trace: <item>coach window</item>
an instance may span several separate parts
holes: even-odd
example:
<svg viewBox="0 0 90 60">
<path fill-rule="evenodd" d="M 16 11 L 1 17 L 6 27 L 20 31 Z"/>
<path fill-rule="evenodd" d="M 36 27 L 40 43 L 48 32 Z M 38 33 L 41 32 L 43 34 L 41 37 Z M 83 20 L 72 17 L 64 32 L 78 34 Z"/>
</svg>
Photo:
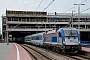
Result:
<svg viewBox="0 0 90 60">
<path fill-rule="evenodd" d="M 42 36 L 38 36 L 39 40 L 42 40 Z"/>
<path fill-rule="evenodd" d="M 31 39 L 32 40 L 33 40 L 32 36 Z"/>
<path fill-rule="evenodd" d="M 36 40 L 36 36 L 33 36 L 33 40 Z"/>
<path fill-rule="evenodd" d="M 39 40 L 38 36 L 37 35 L 36 40 Z"/>
<path fill-rule="evenodd" d="M 30 38 L 31 40 L 31 37 Z"/>
<path fill-rule="evenodd" d="M 30 37 L 27 38 L 30 39 Z"/>
<path fill-rule="evenodd" d="M 34 37 L 32 37 L 32 40 L 34 40 Z"/>
</svg>

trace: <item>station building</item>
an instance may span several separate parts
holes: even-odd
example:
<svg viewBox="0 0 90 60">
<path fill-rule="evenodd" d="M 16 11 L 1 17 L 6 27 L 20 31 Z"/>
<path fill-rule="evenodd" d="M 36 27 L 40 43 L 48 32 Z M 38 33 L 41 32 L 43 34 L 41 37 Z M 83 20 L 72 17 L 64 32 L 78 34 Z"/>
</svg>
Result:
<svg viewBox="0 0 90 60">
<path fill-rule="evenodd" d="M 6 14 L 2 16 L 2 39 L 6 40 L 5 41 L 6 43 L 8 38 L 10 40 L 8 41 L 21 40 L 19 41 L 23 40 L 26 35 L 29 35 L 34 34 L 40 32 L 48 31 L 51 30 L 56 29 L 56 30 L 62 27 L 74 27 L 78 29 L 79 29 L 81 36 L 81 40 L 84 41 L 90 41 L 90 36 L 89 38 L 90 34 L 90 14 L 86 13 L 80 13 L 80 15 L 77 14 L 79 13 L 72 13 L 74 14 L 70 13 L 60 13 L 54 12 L 56 13 L 51 13 L 39 11 L 18 11 L 10 10 L 6 10 Z"/>
</svg>

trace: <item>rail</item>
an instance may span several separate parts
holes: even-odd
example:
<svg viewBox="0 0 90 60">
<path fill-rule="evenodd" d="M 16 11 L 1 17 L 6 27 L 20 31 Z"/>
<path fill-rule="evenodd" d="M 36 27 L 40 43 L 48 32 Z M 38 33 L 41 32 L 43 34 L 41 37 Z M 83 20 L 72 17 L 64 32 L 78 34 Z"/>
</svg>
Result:
<svg viewBox="0 0 90 60">
<path fill-rule="evenodd" d="M 51 57 L 48 55 L 40 51 L 33 48 L 29 45 L 25 44 L 27 45 L 21 45 L 25 48 L 26 47 L 30 49 L 28 50 L 32 49 L 34 51 L 34 55 L 33 52 L 32 55 L 33 55 L 36 60 L 37 60 L 40 59 L 39 60 L 43 60 L 38 58 L 40 58 L 41 56 L 40 55 L 42 55 L 42 57 L 42 58 L 45 57 L 44 59 L 52 60 L 56 60 L 52 57 Z M 37 55 L 34 56 L 35 52 L 38 52 L 36 53 L 40 54 L 38 57 L 37 59 L 37 56 Z"/>
</svg>

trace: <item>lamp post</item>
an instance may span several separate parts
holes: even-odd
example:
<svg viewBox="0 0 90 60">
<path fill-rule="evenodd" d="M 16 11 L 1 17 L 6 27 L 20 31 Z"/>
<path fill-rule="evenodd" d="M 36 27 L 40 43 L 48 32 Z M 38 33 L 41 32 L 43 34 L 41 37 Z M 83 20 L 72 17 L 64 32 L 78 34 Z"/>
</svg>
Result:
<svg viewBox="0 0 90 60">
<path fill-rule="evenodd" d="M 78 5 L 78 31 L 80 28 L 80 20 L 79 22 L 80 18 L 80 5 L 86 5 L 84 4 L 72 4 L 74 5 Z"/>
</svg>

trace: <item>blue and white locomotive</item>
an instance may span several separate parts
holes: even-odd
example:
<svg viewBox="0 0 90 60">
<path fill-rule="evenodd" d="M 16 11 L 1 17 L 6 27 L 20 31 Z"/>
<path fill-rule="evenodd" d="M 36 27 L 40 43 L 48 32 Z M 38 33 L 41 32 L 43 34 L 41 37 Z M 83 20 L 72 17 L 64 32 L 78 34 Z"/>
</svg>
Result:
<svg viewBox="0 0 90 60">
<path fill-rule="evenodd" d="M 49 32 L 46 33 L 48 34 L 45 34 L 44 39 L 44 45 L 49 47 L 53 49 L 54 50 L 59 51 L 63 53 L 67 52 L 71 53 L 75 53 L 79 52 L 77 51 L 81 49 L 80 40 L 80 35 L 79 31 L 75 28 L 61 28 L 57 31 Z"/>
<path fill-rule="evenodd" d="M 31 35 L 27 36 L 25 36 L 31 40 L 24 39 L 27 40 L 25 42 L 31 43 L 35 45 L 38 45 L 46 47 L 56 51 L 64 53 L 69 53 L 67 52 L 72 53 L 77 53 L 79 49 L 80 50 L 81 49 L 80 40 L 80 32 L 75 28 L 61 28 L 56 31 L 57 30 L 55 30 L 44 32 Z"/>
</svg>

